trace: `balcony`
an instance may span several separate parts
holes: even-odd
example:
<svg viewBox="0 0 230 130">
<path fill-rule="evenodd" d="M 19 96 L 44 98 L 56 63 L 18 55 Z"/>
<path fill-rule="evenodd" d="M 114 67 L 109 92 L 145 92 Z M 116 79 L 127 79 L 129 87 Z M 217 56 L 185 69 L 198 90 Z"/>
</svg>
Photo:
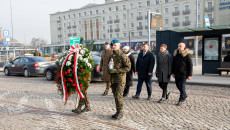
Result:
<svg viewBox="0 0 230 130">
<path fill-rule="evenodd" d="M 61 35 L 60 33 L 58 36 L 59 38 L 63 36 Z"/>
<path fill-rule="evenodd" d="M 183 26 L 189 26 L 190 25 L 190 21 L 184 21 L 183 24 Z"/>
<path fill-rule="evenodd" d="M 180 22 L 175 22 L 171 25 L 174 27 L 176 27 L 180 26 Z"/>
<path fill-rule="evenodd" d="M 120 28 L 116 28 L 115 31 L 116 32 L 120 32 Z"/>
<path fill-rule="evenodd" d="M 174 16 L 176 16 L 180 15 L 180 11 L 174 11 L 176 12 L 172 12 L 173 17 Z"/>
<path fill-rule="evenodd" d="M 72 27 L 72 28 L 76 28 L 76 25 L 75 25 L 73 26 Z"/>
<path fill-rule="evenodd" d="M 58 30 L 61 30 L 63 28 L 59 27 L 58 26 Z"/>
<path fill-rule="evenodd" d="M 108 24 L 112 24 L 113 22 L 113 20 L 108 20 L 107 22 Z"/>
<path fill-rule="evenodd" d="M 113 31 L 113 29 L 108 29 L 108 33 L 112 33 Z"/>
<path fill-rule="evenodd" d="M 114 23 L 119 23 L 120 21 L 121 20 L 118 19 L 114 20 Z"/>
<path fill-rule="evenodd" d="M 143 30 L 143 26 L 139 26 L 138 25 L 137 30 Z"/>
<path fill-rule="evenodd" d="M 71 29 L 71 26 L 67 26 L 67 29 Z"/>
<path fill-rule="evenodd" d="M 206 7 L 205 10 L 205 12 L 210 12 L 214 11 L 214 7 Z"/>
<path fill-rule="evenodd" d="M 137 20 L 143 20 L 143 16 L 139 16 L 138 15 Z"/>
<path fill-rule="evenodd" d="M 77 33 L 73 33 L 73 36 L 77 36 Z"/>
<path fill-rule="evenodd" d="M 57 23 L 61 23 L 61 20 L 57 20 Z"/>
<path fill-rule="evenodd" d="M 68 34 L 68 37 L 71 37 L 72 35 L 73 34 Z"/>
<path fill-rule="evenodd" d="M 189 10 L 184 10 L 183 13 L 183 15 L 190 14 L 192 12 Z"/>
</svg>

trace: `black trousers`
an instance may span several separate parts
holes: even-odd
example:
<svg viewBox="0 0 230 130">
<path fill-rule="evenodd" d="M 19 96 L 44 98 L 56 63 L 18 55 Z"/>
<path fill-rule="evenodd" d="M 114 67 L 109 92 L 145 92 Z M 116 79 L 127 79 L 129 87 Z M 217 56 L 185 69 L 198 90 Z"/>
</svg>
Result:
<svg viewBox="0 0 230 130">
<path fill-rule="evenodd" d="M 167 88 L 168 82 L 159 82 L 159 85 L 163 91 L 162 96 L 164 98 L 166 98 L 167 92 Z"/>
<path fill-rule="evenodd" d="M 184 100 L 187 95 L 186 92 L 185 88 L 186 90 L 185 86 L 186 82 L 186 79 L 175 79 L 176 85 L 180 92 L 180 96 L 179 101 L 180 101 Z"/>
<path fill-rule="evenodd" d="M 129 93 L 130 86 L 128 86 L 126 85 L 124 90 L 124 94 L 122 95 L 128 95 Z"/>
</svg>

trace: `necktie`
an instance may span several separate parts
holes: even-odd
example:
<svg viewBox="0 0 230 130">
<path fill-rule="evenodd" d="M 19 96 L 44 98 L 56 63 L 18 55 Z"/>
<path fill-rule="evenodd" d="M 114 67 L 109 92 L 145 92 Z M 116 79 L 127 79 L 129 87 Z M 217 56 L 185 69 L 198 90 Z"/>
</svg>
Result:
<svg viewBox="0 0 230 130">
<path fill-rule="evenodd" d="M 143 52 L 143 58 L 145 56 L 146 52 Z"/>
</svg>

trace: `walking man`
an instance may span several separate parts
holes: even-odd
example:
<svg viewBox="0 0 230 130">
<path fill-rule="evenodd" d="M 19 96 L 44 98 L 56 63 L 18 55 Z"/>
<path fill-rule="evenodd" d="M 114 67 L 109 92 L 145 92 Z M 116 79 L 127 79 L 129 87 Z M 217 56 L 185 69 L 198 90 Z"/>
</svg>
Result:
<svg viewBox="0 0 230 130">
<path fill-rule="evenodd" d="M 110 43 L 111 42 L 107 41 L 104 46 L 105 48 L 102 52 L 100 66 L 100 71 L 104 72 L 103 73 L 102 79 L 106 84 L 106 88 L 103 94 L 101 95 L 106 96 L 108 94 L 109 90 L 109 89 L 111 86 L 110 77 L 110 73 L 109 75 L 108 69 L 109 57 L 110 57 L 112 53 L 112 49 L 110 47 Z"/>
<path fill-rule="evenodd" d="M 170 82 L 171 72 L 171 66 L 172 68 L 171 61 L 171 55 L 167 50 L 167 45 L 163 44 L 160 47 L 160 51 L 157 56 L 157 61 L 156 72 L 156 76 L 158 79 L 158 83 L 161 88 L 163 91 L 162 96 L 160 100 L 157 102 L 161 103 L 168 99 L 170 93 L 171 92 L 167 93 L 167 87 L 169 80 Z"/>
<path fill-rule="evenodd" d="M 180 95 L 179 100 L 177 104 L 177 106 L 179 106 L 186 100 L 187 96 L 185 88 L 186 80 L 191 80 L 192 77 L 193 65 L 191 56 L 190 51 L 189 49 L 185 49 L 185 44 L 183 43 L 179 43 L 178 45 L 178 49 L 174 51 L 173 60 L 172 71 L 172 75 L 175 79 L 175 81 L 176 85 L 180 92 Z"/>
<path fill-rule="evenodd" d="M 130 47 L 128 46 L 124 46 L 123 48 L 123 52 L 127 55 L 125 56 L 128 56 L 131 62 L 131 69 L 130 71 L 126 73 L 126 83 L 124 91 L 123 97 L 126 97 L 129 93 L 130 86 L 133 86 L 133 74 L 135 71 L 135 65 L 136 67 L 135 63 L 135 59 L 133 55 L 130 51 Z"/>
<path fill-rule="evenodd" d="M 130 71 L 131 67 L 131 64 L 129 59 L 120 49 L 120 41 L 115 39 L 111 41 L 111 43 L 113 46 L 113 53 L 110 58 L 109 63 L 109 70 L 111 78 L 111 80 L 110 80 L 112 85 L 111 86 L 112 90 L 115 100 L 116 108 L 116 112 L 111 118 L 120 119 L 123 117 L 123 95 L 124 89 L 126 82 L 126 72 Z"/>
<path fill-rule="evenodd" d="M 153 53 L 152 54 L 149 50 L 149 45 L 148 43 L 144 43 L 142 47 L 142 51 L 138 54 L 138 57 L 136 63 L 136 71 L 135 75 L 138 75 L 138 81 L 136 95 L 131 98 L 138 99 L 139 99 L 140 94 L 142 89 L 143 82 L 145 81 L 147 89 L 148 95 L 147 100 L 149 100 L 151 99 L 152 89 L 152 74 L 155 63 L 155 59 Z"/>
</svg>

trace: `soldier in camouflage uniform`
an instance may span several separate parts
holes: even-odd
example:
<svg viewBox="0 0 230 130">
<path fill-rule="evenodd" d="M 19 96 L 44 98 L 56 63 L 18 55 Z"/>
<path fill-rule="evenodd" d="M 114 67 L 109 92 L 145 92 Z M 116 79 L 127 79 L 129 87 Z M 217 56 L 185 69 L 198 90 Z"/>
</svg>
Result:
<svg viewBox="0 0 230 130">
<path fill-rule="evenodd" d="M 113 53 L 110 58 L 109 61 L 109 65 L 111 65 L 111 61 L 113 61 L 114 65 L 113 69 L 112 69 L 109 67 L 111 86 L 113 94 L 115 99 L 116 107 L 117 112 L 113 115 L 112 114 L 112 118 L 119 119 L 121 119 L 123 116 L 123 111 L 122 113 L 123 107 L 123 95 L 124 89 L 126 82 L 126 72 L 130 71 L 131 67 L 131 63 L 129 58 L 120 50 L 120 41 L 115 39 L 111 41 L 111 43 L 113 46 Z"/>
</svg>

